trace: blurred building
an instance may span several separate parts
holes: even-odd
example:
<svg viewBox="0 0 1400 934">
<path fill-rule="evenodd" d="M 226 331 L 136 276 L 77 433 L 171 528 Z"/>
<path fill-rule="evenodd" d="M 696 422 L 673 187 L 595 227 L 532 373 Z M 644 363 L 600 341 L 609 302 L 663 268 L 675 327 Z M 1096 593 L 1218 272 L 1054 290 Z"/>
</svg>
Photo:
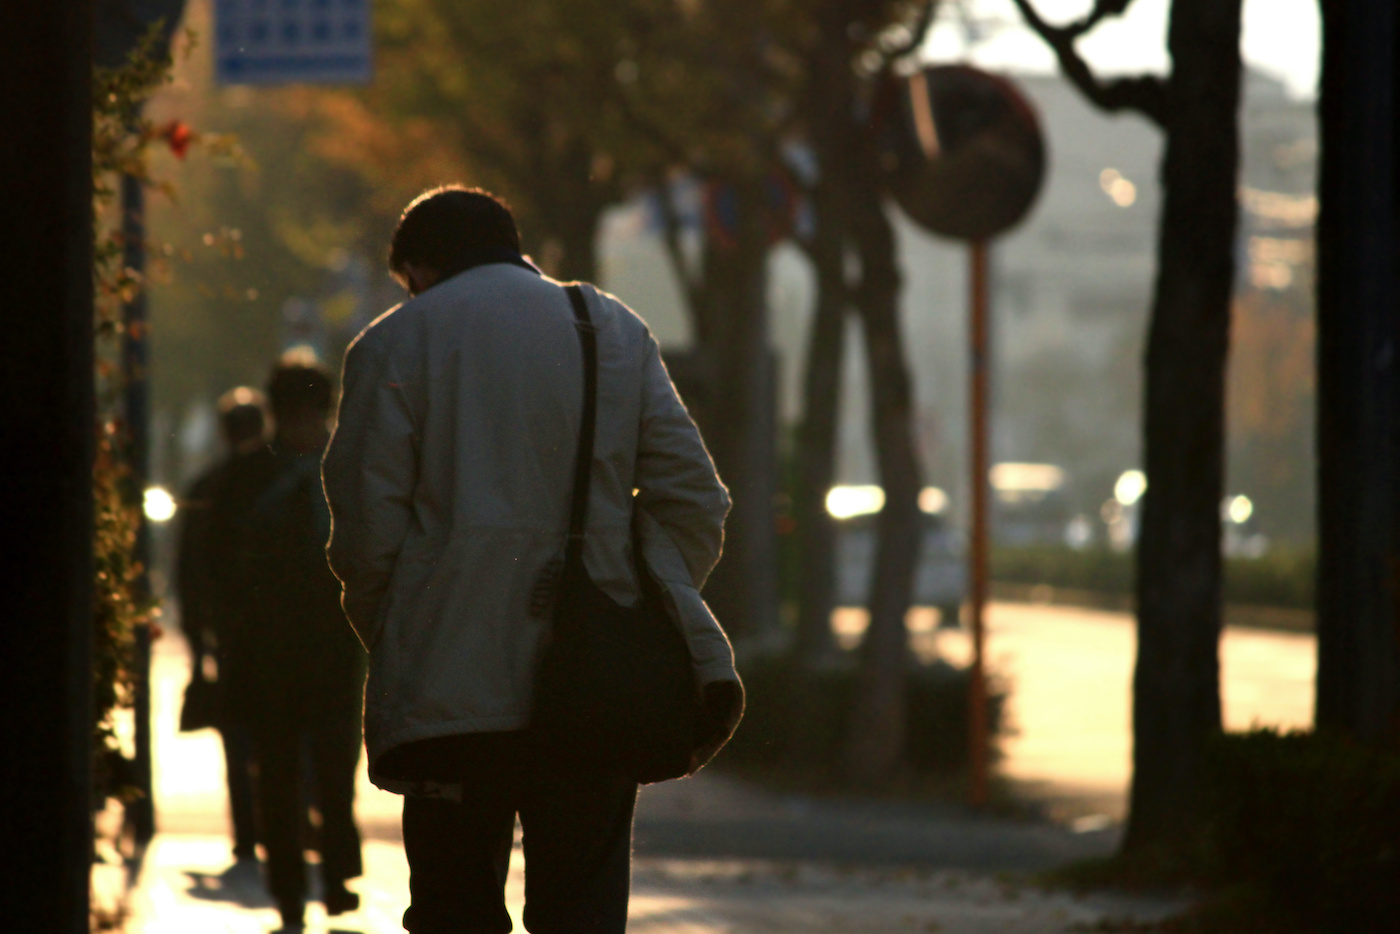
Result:
<svg viewBox="0 0 1400 934">
<path fill-rule="evenodd" d="M 1017 80 L 1040 110 L 1051 166 L 1039 201 L 1027 221 L 993 246 L 993 285 L 995 361 L 994 461 L 1056 465 L 1064 471 L 1056 502 L 1081 535 L 1088 520 L 1105 536 L 1101 512 L 1122 472 L 1139 465 L 1142 358 L 1155 266 L 1161 133 L 1139 116 L 1105 116 L 1057 76 L 1023 76 Z M 1248 76 L 1242 123 L 1243 155 L 1238 300 L 1230 392 L 1230 494 L 1250 496 L 1258 529 L 1274 538 L 1307 540 L 1312 529 L 1311 275 L 1316 146 L 1313 102 L 1290 98 L 1280 83 L 1254 72 Z M 920 231 L 891 206 L 905 279 L 903 302 L 907 353 L 915 375 L 920 438 L 928 482 L 949 491 L 955 520 L 965 508 L 966 249 Z M 645 198 L 611 212 L 602 234 L 603 282 L 646 317 L 664 345 L 681 348 L 689 343 L 689 330 L 669 264 Z M 815 286 L 801 252 L 784 244 L 771 255 L 771 336 L 779 361 L 780 419 L 790 425 L 800 415 L 801 369 Z M 857 325 L 852 321 L 842 420 L 840 480 L 853 485 L 877 480 L 868 427 L 866 382 Z"/>
</svg>

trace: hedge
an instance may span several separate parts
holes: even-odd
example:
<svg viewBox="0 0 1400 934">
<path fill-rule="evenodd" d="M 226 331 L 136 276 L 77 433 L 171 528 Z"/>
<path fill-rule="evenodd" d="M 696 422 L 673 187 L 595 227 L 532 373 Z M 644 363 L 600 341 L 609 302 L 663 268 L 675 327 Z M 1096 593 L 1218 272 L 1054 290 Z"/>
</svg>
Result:
<svg viewBox="0 0 1400 934">
<path fill-rule="evenodd" d="M 1110 594 L 1131 594 L 1133 587 L 1133 555 L 1101 548 L 1078 551 L 1062 546 L 1035 546 L 1015 548 L 994 548 L 991 555 L 991 575 L 994 582 L 1048 586 Z M 1227 558 L 1225 562 L 1224 599 L 1228 603 L 1310 610 L 1314 604 L 1315 554 L 1308 550 L 1276 547 L 1260 558 Z"/>
<path fill-rule="evenodd" d="M 1215 857 L 1218 883 L 1245 887 L 1284 930 L 1362 934 L 1400 931 L 1400 752 L 1357 745 L 1337 737 L 1312 733 L 1280 734 L 1268 730 L 1220 737 L 1211 747 L 1208 758 L 1204 811 Z"/>
<path fill-rule="evenodd" d="M 857 668 L 851 659 L 838 666 L 812 671 L 800 668 L 784 656 L 770 655 L 747 659 L 739 665 L 749 699 L 743 722 L 716 764 L 722 767 L 789 777 L 800 776 L 807 785 L 842 786 L 841 756 L 856 683 Z M 940 778 L 959 777 L 968 762 L 968 671 L 941 661 L 911 666 L 907 686 L 907 745 L 909 769 L 916 775 Z M 993 682 L 989 691 L 989 728 L 994 739 L 1001 732 L 1006 694 Z"/>
</svg>

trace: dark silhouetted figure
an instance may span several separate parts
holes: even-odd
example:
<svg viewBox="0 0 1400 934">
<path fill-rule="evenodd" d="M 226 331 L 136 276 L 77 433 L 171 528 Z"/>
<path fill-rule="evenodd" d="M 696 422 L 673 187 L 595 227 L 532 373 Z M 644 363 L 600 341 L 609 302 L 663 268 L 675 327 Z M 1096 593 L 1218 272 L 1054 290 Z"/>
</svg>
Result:
<svg viewBox="0 0 1400 934">
<path fill-rule="evenodd" d="M 373 782 L 405 795 L 403 828 L 412 902 L 403 923 L 414 934 L 511 931 L 503 893 L 517 814 L 523 829 L 526 881 L 525 927 L 535 934 L 620 934 L 626 926 L 635 781 L 626 775 L 564 762 L 529 730 L 536 659 L 551 622 L 532 609 L 534 585 L 564 549 L 584 397 L 584 352 L 568 292 L 522 257 L 513 218 L 505 206 L 485 192 L 450 187 L 426 193 L 407 207 L 392 241 L 390 267 L 413 297 L 372 323 L 346 351 L 340 417 L 323 468 L 335 526 L 328 553 L 344 588 L 345 612 L 371 653 L 364 726 Z M 697 592 L 719 555 L 729 498 L 661 360 L 657 343 L 642 320 L 616 299 L 583 285 L 597 344 L 597 421 L 582 561 L 597 587 L 622 606 L 639 604 L 643 558 L 689 647 L 696 679 L 713 703 L 722 743 L 741 713 L 742 695 L 729 642 Z"/>
<path fill-rule="evenodd" d="M 272 444 L 240 460 L 230 473 L 215 507 L 216 531 L 223 547 L 222 584 L 237 612 L 227 651 L 239 690 L 226 707 L 251 732 L 258 769 L 257 794 L 260 836 L 267 853 L 267 882 L 288 929 L 302 925 L 306 890 L 302 801 L 313 797 L 320 814 L 319 845 L 323 901 L 329 915 L 357 908 L 358 898 L 344 883 L 362 872 L 360 841 L 353 814 L 354 776 L 359 754 L 365 654 L 340 609 L 338 583 L 328 567 L 323 548 L 329 532 L 329 516 L 319 477 L 320 458 L 328 437 L 327 420 L 332 402 L 331 380 L 314 361 L 285 357 L 272 373 L 267 394 L 276 426 Z M 303 795 L 303 753 L 312 765 L 314 795 Z"/>
<path fill-rule="evenodd" d="M 252 778 L 252 748 L 246 725 L 223 715 L 225 692 L 238 689 L 226 653 L 232 611 L 217 593 L 211 550 L 212 509 L 229 474 L 237 471 L 239 461 L 266 447 L 264 397 L 260 391 L 240 386 L 224 394 L 218 403 L 219 425 L 227 450 L 226 457 L 197 477 L 181 503 L 177 555 L 176 587 L 180 598 L 181 626 L 191 651 L 193 668 L 181 718 L 181 730 L 213 726 L 219 729 L 223 743 L 234 841 L 233 856 L 238 863 L 255 860 L 256 835 Z M 216 676 L 208 678 L 211 664 Z"/>
</svg>

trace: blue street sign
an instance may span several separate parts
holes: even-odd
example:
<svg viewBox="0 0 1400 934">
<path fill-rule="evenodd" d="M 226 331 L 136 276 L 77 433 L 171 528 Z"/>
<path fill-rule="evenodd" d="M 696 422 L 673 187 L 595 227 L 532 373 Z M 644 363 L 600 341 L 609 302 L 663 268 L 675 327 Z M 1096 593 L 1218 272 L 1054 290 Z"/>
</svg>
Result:
<svg viewBox="0 0 1400 934">
<path fill-rule="evenodd" d="M 372 39 L 370 0 L 215 0 L 215 80 L 222 85 L 308 83 L 366 83 L 371 79 Z"/>
</svg>

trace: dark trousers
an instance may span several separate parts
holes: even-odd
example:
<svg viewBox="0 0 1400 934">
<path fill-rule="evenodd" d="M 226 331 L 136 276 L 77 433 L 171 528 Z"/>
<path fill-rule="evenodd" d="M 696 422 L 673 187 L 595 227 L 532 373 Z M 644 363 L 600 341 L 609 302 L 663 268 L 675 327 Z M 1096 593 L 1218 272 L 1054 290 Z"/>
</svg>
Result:
<svg viewBox="0 0 1400 934">
<path fill-rule="evenodd" d="M 310 753 L 314 784 L 314 795 L 322 820 L 320 831 L 321 879 L 325 890 L 335 889 L 362 873 L 360 840 L 353 813 L 355 773 L 360 747 L 359 724 L 343 714 L 304 719 L 289 716 L 284 720 L 261 722 L 254 729 L 258 774 L 257 790 L 261 839 L 266 849 L 268 886 L 281 909 L 298 913 L 306 895 L 306 868 L 303 849 L 304 803 L 309 796 L 303 793 L 303 749 Z"/>
<path fill-rule="evenodd" d="M 440 761 L 464 783 L 463 802 L 407 796 L 404 807 L 403 836 L 410 872 L 411 905 L 404 917 L 404 927 L 413 934 L 503 934 L 513 929 L 503 900 L 517 813 L 522 827 L 526 868 L 524 925 L 529 934 L 622 934 L 626 925 L 630 877 L 631 828 L 637 784 L 622 776 L 572 773 L 550 765 L 523 732 L 450 737 L 456 744 Z"/>
<path fill-rule="evenodd" d="M 252 746 L 247 729 L 242 725 L 227 723 L 219 726 L 226 763 L 226 774 L 234 839 L 234 855 L 236 859 L 254 858 L 257 835 L 255 822 L 254 793 L 252 770 L 254 760 Z"/>
</svg>

